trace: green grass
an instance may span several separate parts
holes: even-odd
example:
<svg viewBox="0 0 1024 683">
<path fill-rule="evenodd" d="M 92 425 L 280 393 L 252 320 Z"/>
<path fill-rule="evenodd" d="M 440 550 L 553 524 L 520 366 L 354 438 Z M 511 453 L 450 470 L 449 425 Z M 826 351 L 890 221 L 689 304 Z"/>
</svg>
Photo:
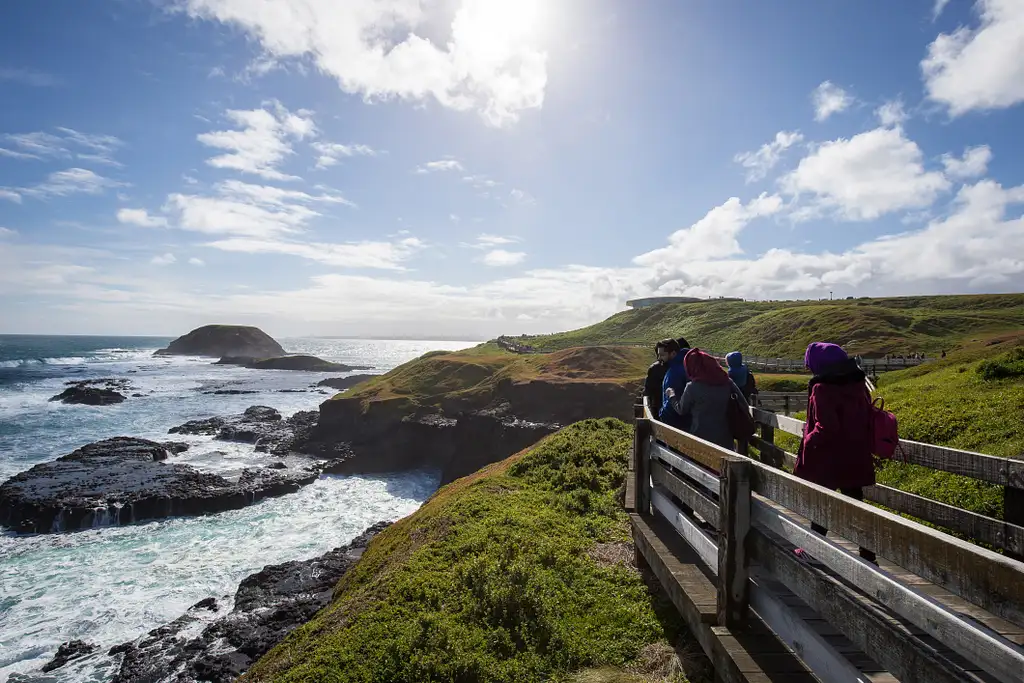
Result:
<svg viewBox="0 0 1024 683">
<path fill-rule="evenodd" d="M 335 588 L 334 602 L 258 662 L 244 680 L 289 682 L 380 681 L 541 681 L 600 680 L 597 672 L 621 672 L 620 680 L 629 680 L 629 669 L 651 648 L 684 639 L 684 627 L 673 611 L 652 597 L 637 571 L 627 563 L 604 560 L 597 549 L 621 546 L 629 540 L 628 520 L 619 503 L 633 430 L 619 420 L 587 420 L 564 429 L 524 452 L 443 488 L 416 513 L 400 521 L 375 538 L 360 561 Z"/>
<path fill-rule="evenodd" d="M 885 298 L 820 302 L 814 301 L 748 302 L 714 301 L 684 304 L 668 304 L 618 313 L 604 321 L 582 329 L 554 334 L 522 337 L 522 341 L 544 352 L 580 345 L 653 344 L 661 338 L 685 336 L 691 344 L 716 351 L 740 350 L 748 354 L 799 358 L 810 341 L 829 341 L 841 344 L 850 352 L 865 355 L 922 352 L 933 355 L 978 337 L 1024 328 L 1024 294 Z"/>
</svg>

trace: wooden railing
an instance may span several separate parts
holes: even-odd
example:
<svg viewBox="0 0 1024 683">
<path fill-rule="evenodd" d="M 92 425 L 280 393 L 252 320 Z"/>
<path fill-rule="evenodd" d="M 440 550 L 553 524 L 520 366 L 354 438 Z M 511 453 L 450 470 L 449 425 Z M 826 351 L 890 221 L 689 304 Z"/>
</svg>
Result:
<svg viewBox="0 0 1024 683">
<path fill-rule="evenodd" d="M 751 370 L 772 373 L 806 373 L 807 370 L 803 359 L 792 359 L 743 355 L 743 361 Z M 859 363 L 866 373 L 873 375 L 883 372 L 898 370 L 916 366 L 934 360 L 930 358 L 860 358 Z M 710 351 L 708 352 L 724 363 L 726 354 L 722 352 Z"/>
<path fill-rule="evenodd" d="M 639 563 L 652 570 L 714 664 L 717 677 L 724 681 L 878 681 L 886 678 L 907 682 L 997 681 L 1019 683 L 1024 677 L 1024 563 L 798 478 L 777 467 L 779 460 L 764 462 L 739 455 L 652 419 L 649 410 L 639 407 L 633 453 L 634 478 L 627 484 L 626 507 L 630 510 Z M 948 456 L 941 469 L 1007 478 L 1021 473 L 1004 459 L 995 471 L 986 456 L 966 458 L 936 447 L 909 449 L 922 464 Z M 758 439 L 763 450 L 770 451 L 772 430 L 798 431 L 800 421 L 754 410 L 763 431 Z M 877 551 L 879 566 L 858 557 L 857 545 Z M 827 527 L 833 539 L 807 528 L 811 521 Z M 794 547 L 804 548 L 805 560 L 794 554 Z M 805 672 L 794 671 L 793 655 Z"/>
<path fill-rule="evenodd" d="M 1012 556 L 1024 559 L 1024 460 L 1010 459 L 901 439 L 900 458 L 908 463 L 968 477 L 1003 487 L 1004 514 L 1002 521 L 881 484 L 865 488 L 865 500 L 877 503 L 897 512 L 903 513 L 961 534 L 972 540 L 1000 549 Z M 801 437 L 803 433 L 804 421 L 755 408 L 752 412 L 761 435 L 751 438 L 751 445 L 759 449 L 762 461 L 778 466 L 794 467 L 796 456 L 775 445 L 775 430 Z"/>
<path fill-rule="evenodd" d="M 786 415 L 802 411 L 806 408 L 807 400 L 807 391 L 802 392 L 760 392 L 752 396 L 757 397 L 752 400 L 756 407 Z"/>
</svg>

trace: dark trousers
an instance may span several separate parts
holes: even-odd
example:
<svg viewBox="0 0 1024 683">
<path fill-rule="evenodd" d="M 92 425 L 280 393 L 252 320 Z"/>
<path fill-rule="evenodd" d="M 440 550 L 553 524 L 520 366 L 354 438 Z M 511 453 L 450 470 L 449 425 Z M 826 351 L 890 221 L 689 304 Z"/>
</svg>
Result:
<svg viewBox="0 0 1024 683">
<path fill-rule="evenodd" d="M 853 488 L 839 488 L 840 493 L 859 501 L 863 501 L 863 490 L 858 486 Z M 873 551 L 860 547 L 859 552 L 860 556 L 869 562 L 877 564 L 876 555 Z M 813 531 L 824 536 L 827 534 L 827 528 L 816 523 L 812 522 L 811 527 Z"/>
</svg>

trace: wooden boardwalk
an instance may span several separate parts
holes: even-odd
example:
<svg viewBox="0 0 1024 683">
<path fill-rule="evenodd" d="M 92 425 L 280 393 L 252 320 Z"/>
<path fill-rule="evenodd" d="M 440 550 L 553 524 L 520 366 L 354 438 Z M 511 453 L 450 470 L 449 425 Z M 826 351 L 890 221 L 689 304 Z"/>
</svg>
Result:
<svg viewBox="0 0 1024 683">
<path fill-rule="evenodd" d="M 1024 564 L 951 536 L 798 479 L 780 469 L 736 454 L 657 422 L 644 412 L 637 421 L 632 470 L 625 494 L 640 566 L 649 566 L 713 663 L 718 679 L 732 683 L 744 681 L 986 682 L 1021 683 L 1024 673 Z M 879 552 L 879 566 L 866 562 L 857 555 L 858 542 Z M 808 529 L 811 518 L 835 531 L 826 538 Z M 804 560 L 793 552 L 797 546 L 805 549 Z M 762 426 L 773 419 L 761 414 Z"/>
</svg>

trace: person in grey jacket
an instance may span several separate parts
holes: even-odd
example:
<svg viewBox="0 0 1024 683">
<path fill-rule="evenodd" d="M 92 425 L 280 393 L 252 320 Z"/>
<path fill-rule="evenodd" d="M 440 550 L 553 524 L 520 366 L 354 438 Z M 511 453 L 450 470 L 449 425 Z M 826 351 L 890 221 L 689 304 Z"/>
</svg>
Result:
<svg viewBox="0 0 1024 683">
<path fill-rule="evenodd" d="M 672 392 L 669 401 L 672 408 L 681 416 L 690 418 L 690 427 L 687 431 L 700 438 L 734 451 L 734 439 L 730 428 L 728 414 L 731 397 L 735 398 L 743 410 L 748 410 L 748 405 L 741 392 L 715 358 L 698 349 L 692 349 L 685 355 L 684 364 L 689 381 L 681 395 Z"/>
</svg>

